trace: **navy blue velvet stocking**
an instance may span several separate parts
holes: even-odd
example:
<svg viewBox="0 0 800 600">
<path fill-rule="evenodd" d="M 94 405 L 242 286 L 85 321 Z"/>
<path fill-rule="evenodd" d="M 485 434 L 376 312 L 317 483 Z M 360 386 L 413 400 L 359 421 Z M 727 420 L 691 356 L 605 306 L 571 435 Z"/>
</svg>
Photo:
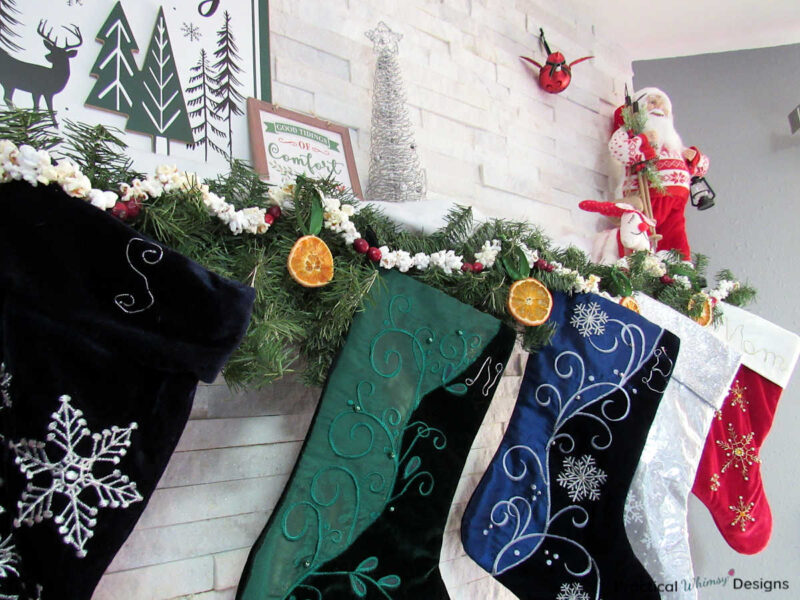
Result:
<svg viewBox="0 0 800 600">
<path fill-rule="evenodd" d="M 677 338 L 628 310 L 596 296 L 555 297 L 553 316 L 559 328 L 551 346 L 530 356 L 515 410 L 502 443 L 469 503 L 462 522 L 462 537 L 467 553 L 519 597 L 524 599 L 583 598 L 658 598 L 656 588 L 627 545 L 622 518 L 626 494 L 678 348 Z"/>
</svg>

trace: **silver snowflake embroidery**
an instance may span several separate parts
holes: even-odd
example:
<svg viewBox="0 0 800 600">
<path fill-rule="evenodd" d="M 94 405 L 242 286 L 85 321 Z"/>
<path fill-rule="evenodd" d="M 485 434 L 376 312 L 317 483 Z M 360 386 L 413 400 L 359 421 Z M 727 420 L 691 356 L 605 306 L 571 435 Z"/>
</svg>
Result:
<svg viewBox="0 0 800 600">
<path fill-rule="evenodd" d="M 191 41 L 198 41 L 202 37 L 202 33 L 199 32 L 199 27 L 191 23 L 184 22 L 181 27 L 181 30 L 185 38 L 189 39 Z"/>
<path fill-rule="evenodd" d="M 567 584 L 565 583 L 561 585 L 559 594 L 556 596 L 556 600 L 590 600 L 589 595 L 584 590 L 580 583 Z"/>
<path fill-rule="evenodd" d="M 114 426 L 99 433 L 92 433 L 87 427 L 82 411 L 72 407 L 70 395 L 62 395 L 57 412 L 52 413 L 45 442 L 24 439 L 10 445 L 16 455 L 15 462 L 29 481 L 17 505 L 19 513 L 13 524 L 17 528 L 23 522 L 30 526 L 52 517 L 64 542 L 74 547 L 79 557 L 85 557 L 87 553 L 84 546 L 92 536 L 99 508 L 127 508 L 131 503 L 143 501 L 134 483 L 117 468 L 105 474 L 98 473 L 98 467 L 118 464 L 129 448 L 132 431 L 138 427 L 135 422 L 124 428 Z M 41 473 L 50 473 L 50 486 L 39 486 L 32 480 Z M 58 514 L 53 513 L 53 502 L 56 495 L 64 496 L 66 502 Z M 48 451 L 54 445 L 61 458 L 52 459 L 53 450 Z"/>
<path fill-rule="evenodd" d="M 19 574 L 15 567 L 20 558 L 13 543 L 11 533 L 7 537 L 0 542 L 0 578 L 5 578 L 11 575 L 19 576 Z"/>
<path fill-rule="evenodd" d="M 6 371 L 5 363 L 0 363 L 0 409 L 11 406 L 12 404 L 9 390 L 12 378 L 11 374 Z"/>
<path fill-rule="evenodd" d="M 643 523 L 643 512 L 644 506 L 641 500 L 630 495 L 626 499 L 623 518 L 625 526 L 634 523 Z"/>
<path fill-rule="evenodd" d="M 558 484 L 567 489 L 567 493 L 573 502 L 578 502 L 586 498 L 590 500 L 598 500 L 600 496 L 600 485 L 606 481 L 607 474 L 595 466 L 595 458 L 590 455 L 584 455 L 579 458 L 569 456 L 564 459 L 562 466 L 562 471 L 557 478 Z"/>
<path fill-rule="evenodd" d="M 595 302 L 577 304 L 573 310 L 573 315 L 570 321 L 571 325 L 576 328 L 581 336 L 586 337 L 594 335 L 602 335 L 605 331 L 605 325 L 608 320 L 608 314 L 601 309 L 599 303 Z"/>
</svg>

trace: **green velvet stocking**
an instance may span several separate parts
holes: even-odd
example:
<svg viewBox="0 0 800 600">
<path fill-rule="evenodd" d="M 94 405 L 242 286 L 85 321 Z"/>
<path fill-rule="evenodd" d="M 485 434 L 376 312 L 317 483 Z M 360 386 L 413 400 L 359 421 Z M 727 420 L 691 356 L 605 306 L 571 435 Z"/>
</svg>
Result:
<svg viewBox="0 0 800 600">
<path fill-rule="evenodd" d="M 343 553 L 397 498 L 398 490 L 414 487 L 424 489 L 424 467 L 404 455 L 403 440 L 409 429 L 420 425 L 411 418 L 423 397 L 440 388 L 452 394 L 466 394 L 468 387 L 458 379 L 500 331 L 500 322 L 430 287 L 395 272 L 388 272 L 374 285 L 365 308 L 354 321 L 345 344 L 330 373 L 304 447 L 282 497 L 251 552 L 236 596 L 241 600 L 280 600 L 294 598 L 323 565 Z M 398 577 L 369 565 L 361 565 L 391 598 L 391 591 L 399 585 Z"/>
</svg>

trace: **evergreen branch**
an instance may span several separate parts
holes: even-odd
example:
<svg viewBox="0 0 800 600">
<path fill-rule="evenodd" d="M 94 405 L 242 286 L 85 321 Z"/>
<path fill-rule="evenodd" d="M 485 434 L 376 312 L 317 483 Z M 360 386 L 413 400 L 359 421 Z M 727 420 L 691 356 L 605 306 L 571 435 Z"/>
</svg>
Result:
<svg viewBox="0 0 800 600">
<path fill-rule="evenodd" d="M 6 139 L 18 145 L 28 144 L 38 149 L 51 150 L 60 144 L 63 140 L 55 128 L 48 112 L 25 109 L 12 108 L 14 109 L 0 111 L 0 139 Z"/>
</svg>

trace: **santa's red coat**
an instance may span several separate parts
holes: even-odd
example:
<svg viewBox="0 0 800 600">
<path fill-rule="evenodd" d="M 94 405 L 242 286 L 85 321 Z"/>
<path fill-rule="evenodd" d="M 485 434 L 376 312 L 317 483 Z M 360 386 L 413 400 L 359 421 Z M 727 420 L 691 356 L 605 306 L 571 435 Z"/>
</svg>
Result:
<svg viewBox="0 0 800 600">
<path fill-rule="evenodd" d="M 708 158 L 699 152 L 696 147 L 690 147 L 695 153 L 691 160 L 685 159 L 683 155 L 685 149 L 673 150 L 665 147 L 653 148 L 643 134 L 633 135 L 622 126 L 614 132 L 609 143 L 609 149 L 613 157 L 626 166 L 626 175 L 623 187 L 623 196 L 638 194 L 639 189 L 637 165 L 656 157 L 655 165 L 665 189 L 661 191 L 649 185 L 654 220 L 656 220 L 656 233 L 663 236 L 658 245 L 658 250 L 678 249 L 686 260 L 690 260 L 690 249 L 686 232 L 684 209 L 688 201 L 692 176 L 702 176 L 707 172 L 709 164 Z"/>
</svg>

